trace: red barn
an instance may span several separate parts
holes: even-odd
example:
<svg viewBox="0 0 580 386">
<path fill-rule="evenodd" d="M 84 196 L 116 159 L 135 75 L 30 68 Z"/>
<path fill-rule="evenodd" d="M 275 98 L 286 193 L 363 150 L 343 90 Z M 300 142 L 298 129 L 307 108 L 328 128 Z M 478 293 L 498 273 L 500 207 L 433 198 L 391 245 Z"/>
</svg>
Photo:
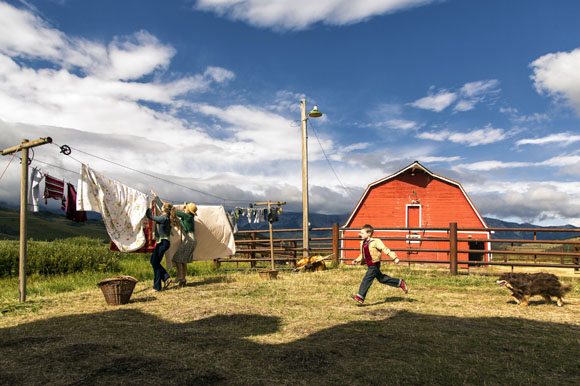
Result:
<svg viewBox="0 0 580 386">
<path fill-rule="evenodd" d="M 463 188 L 459 183 L 433 173 L 416 161 L 414 163 L 387 177 L 369 184 L 344 226 L 346 228 L 359 228 L 365 224 L 370 224 L 376 229 L 374 237 L 395 237 L 406 238 L 406 240 L 388 240 L 384 243 L 391 249 L 403 248 L 408 249 L 417 249 L 417 251 L 401 251 L 395 252 L 403 259 L 428 260 L 448 260 L 448 253 L 419 251 L 419 249 L 449 249 L 449 242 L 426 241 L 413 240 L 417 238 L 434 238 L 448 237 L 446 230 L 395 230 L 391 228 L 449 228 L 450 223 L 455 222 L 459 228 L 481 228 L 481 231 L 458 231 L 458 239 L 472 239 L 473 241 L 458 242 L 458 250 L 477 249 L 490 250 L 489 240 L 490 235 L 485 222 Z M 490 255 L 459 253 L 458 260 L 481 258 L 485 261 L 489 261 Z M 342 248 L 358 248 L 361 243 L 357 240 L 342 240 Z M 353 258 L 358 256 L 359 251 L 342 251 L 342 258 Z M 343 237 L 358 237 L 358 229 L 343 231 Z"/>
</svg>

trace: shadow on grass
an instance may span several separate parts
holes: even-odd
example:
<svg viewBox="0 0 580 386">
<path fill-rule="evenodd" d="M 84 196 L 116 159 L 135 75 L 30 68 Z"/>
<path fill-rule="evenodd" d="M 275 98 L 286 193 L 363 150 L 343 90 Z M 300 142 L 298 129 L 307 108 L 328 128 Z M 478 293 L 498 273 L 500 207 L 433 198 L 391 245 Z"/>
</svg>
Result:
<svg viewBox="0 0 580 386">
<path fill-rule="evenodd" d="M 130 300 L 129 303 L 144 303 L 153 301 L 157 300 L 157 298 L 153 296 L 146 296 L 148 297 L 139 298 L 135 298 Z"/>
<path fill-rule="evenodd" d="M 577 364 L 580 330 L 578 326 L 513 318 L 463 318 L 393 311 L 382 320 L 351 322 L 315 332 L 303 338 L 285 343 L 261 343 L 253 338 L 281 332 L 282 320 L 276 317 L 248 314 L 220 315 L 185 323 L 172 323 L 137 310 L 119 309 L 113 311 L 52 318 L 0 330 L 0 384 L 13 385 L 27 384 L 90 385 L 112 384 L 217 385 L 252 385 L 295 384 L 301 385 L 436 384 L 550 384 L 556 379 L 566 384 L 580 384 L 580 368 Z"/>
</svg>

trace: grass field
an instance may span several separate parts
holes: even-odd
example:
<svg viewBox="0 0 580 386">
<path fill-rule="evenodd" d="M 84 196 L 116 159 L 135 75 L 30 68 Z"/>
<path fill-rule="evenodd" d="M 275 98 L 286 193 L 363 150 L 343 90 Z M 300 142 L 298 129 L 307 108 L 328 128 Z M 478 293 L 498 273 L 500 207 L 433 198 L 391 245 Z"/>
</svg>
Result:
<svg viewBox="0 0 580 386">
<path fill-rule="evenodd" d="M 347 296 L 358 289 L 364 267 L 342 267 L 315 273 L 282 273 L 277 281 L 262 280 L 255 272 L 215 272 L 209 263 L 191 263 L 188 286 L 153 293 L 147 260 L 133 258 L 124 263 L 124 273 L 140 278 L 130 303 L 122 306 L 107 306 L 95 283 L 105 277 L 103 273 L 89 273 L 47 278 L 37 276 L 29 279 L 29 301 L 22 305 L 16 303 L 17 283 L 14 279 L 1 279 L 2 304 L 0 323 L 0 384 L 104 385 L 109 384 L 221 385 L 339 385 L 468 384 L 481 385 L 580 384 L 580 278 L 569 272 L 559 273 L 562 281 L 575 287 L 565 300 L 565 306 L 545 305 L 540 297 L 533 298 L 529 307 L 521 307 L 510 301 L 507 291 L 494 285 L 495 277 L 479 274 L 451 276 L 442 271 L 389 265 L 384 271 L 407 280 L 410 290 L 407 296 L 397 289 L 374 283 L 364 306 L 358 306 Z"/>
</svg>

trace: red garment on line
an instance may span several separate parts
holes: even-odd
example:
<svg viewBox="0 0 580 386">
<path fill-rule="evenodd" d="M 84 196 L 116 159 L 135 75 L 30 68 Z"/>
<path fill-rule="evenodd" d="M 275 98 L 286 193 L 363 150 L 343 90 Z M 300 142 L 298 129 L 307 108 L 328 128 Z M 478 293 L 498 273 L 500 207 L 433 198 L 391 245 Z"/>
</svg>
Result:
<svg viewBox="0 0 580 386">
<path fill-rule="evenodd" d="M 73 185 L 67 182 L 67 193 L 66 208 L 66 212 L 65 216 L 66 218 L 75 222 L 86 222 L 87 218 L 86 211 L 76 211 L 76 198 L 77 194 L 75 189 Z"/>
<path fill-rule="evenodd" d="M 50 176 L 47 174 L 45 174 L 45 188 L 43 196 L 45 200 L 45 204 L 48 204 L 48 199 L 50 198 L 60 200 L 62 201 L 61 209 L 65 211 L 65 203 L 66 201 L 64 193 L 64 181 Z"/>
</svg>

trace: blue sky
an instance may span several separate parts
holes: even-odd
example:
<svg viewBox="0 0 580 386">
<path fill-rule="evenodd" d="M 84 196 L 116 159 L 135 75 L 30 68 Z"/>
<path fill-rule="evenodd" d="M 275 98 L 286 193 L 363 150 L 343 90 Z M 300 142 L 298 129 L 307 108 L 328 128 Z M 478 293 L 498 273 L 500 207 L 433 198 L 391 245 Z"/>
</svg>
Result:
<svg viewBox="0 0 580 386">
<path fill-rule="evenodd" d="M 461 183 L 484 216 L 543 224 L 580 224 L 580 155 L 578 151 L 580 106 L 580 2 L 569 0 L 553 2 L 530 0 L 430 0 L 306 1 L 224 0 L 114 1 L 46 0 L 0 2 L 0 147 L 6 148 L 26 139 L 51 136 L 56 144 L 73 146 L 73 159 L 60 155 L 57 146 L 36 147 L 34 163 L 48 173 L 75 182 L 80 161 L 141 191 L 152 189 L 168 200 L 232 206 L 256 200 L 286 200 L 289 210 L 300 210 L 301 198 L 300 98 L 306 98 L 309 109 L 318 104 L 324 118 L 309 121 L 310 211 L 325 213 L 349 213 L 368 184 L 397 171 L 416 160 L 432 171 Z M 0 202 L 18 204 L 19 168 L 13 161 L 0 182 Z M 84 151 L 175 182 L 170 184 L 91 157 Z M 6 169 L 10 157 L 1 157 L 0 170 Z"/>
</svg>

